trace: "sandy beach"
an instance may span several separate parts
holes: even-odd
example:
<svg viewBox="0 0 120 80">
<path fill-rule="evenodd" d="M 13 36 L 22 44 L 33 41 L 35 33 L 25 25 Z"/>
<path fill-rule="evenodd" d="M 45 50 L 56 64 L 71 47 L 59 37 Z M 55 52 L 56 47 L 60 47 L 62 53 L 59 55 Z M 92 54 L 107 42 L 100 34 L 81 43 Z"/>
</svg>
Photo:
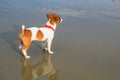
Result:
<svg viewBox="0 0 120 80">
<path fill-rule="evenodd" d="M 52 5 L 53 3 L 58 4 L 50 7 L 49 6 L 51 5 L 45 6 L 41 6 L 41 8 L 37 8 L 36 9 L 35 2 L 33 4 L 29 4 L 26 2 L 21 4 L 17 3 L 12 6 L 9 4 L 8 6 L 4 6 L 5 3 L 9 3 L 9 0 L 5 1 L 2 0 L 0 4 L 0 40 L 0 76 L 0 80 L 119 80 L 120 68 L 120 19 L 119 12 L 120 14 L 119 6 L 120 2 L 118 0 L 118 2 L 110 0 L 104 2 L 104 7 L 101 5 L 103 0 L 100 2 L 98 1 L 99 4 L 96 9 L 92 9 L 97 5 L 97 1 L 95 1 L 96 5 L 92 6 L 93 2 L 88 2 L 92 5 L 90 6 L 85 6 L 85 8 L 82 4 L 79 6 L 72 5 L 72 2 L 65 6 L 63 3 L 58 5 L 59 0 L 55 2 L 51 3 Z M 52 48 L 52 49 L 55 53 L 53 55 L 49 55 L 41 50 L 41 46 L 40 42 L 33 42 L 28 52 L 31 57 L 30 59 L 26 60 L 22 59 L 21 53 L 18 48 L 19 44 L 18 34 L 21 29 L 21 25 L 23 24 L 27 26 L 27 27 L 32 26 L 37 26 L 39 27 L 44 25 L 47 21 L 46 14 L 51 12 L 53 12 L 57 13 L 63 18 L 63 22 L 58 25 L 55 33 L 55 37 L 53 41 Z M 49 74 L 45 74 L 44 68 L 46 71 L 46 73 L 49 72 Z M 16 2 L 17 1 L 13 0 L 12 4 Z M 44 0 L 42 5 L 46 4 Z M 55 6 L 63 6 L 61 7 L 55 8 L 57 7 Z M 101 10 L 106 6 L 105 10 Z M 25 6 L 22 7 L 18 5 L 23 5 Z M 110 6 L 112 7 L 109 9 L 107 8 Z M 38 1 L 37 7 L 38 7 L 39 3 Z M 85 5 L 88 5 L 87 1 Z M 24 4 L 28 5 L 26 6 Z M 49 1 L 51 0 L 46 0 Z M 66 0 L 61 0 L 64 1 Z"/>
</svg>

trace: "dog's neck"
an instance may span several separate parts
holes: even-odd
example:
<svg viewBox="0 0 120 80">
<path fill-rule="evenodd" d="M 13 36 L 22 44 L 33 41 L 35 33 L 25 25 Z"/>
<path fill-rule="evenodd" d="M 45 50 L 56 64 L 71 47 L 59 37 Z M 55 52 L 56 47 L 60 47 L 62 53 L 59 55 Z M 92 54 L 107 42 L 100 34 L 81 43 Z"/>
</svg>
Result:
<svg viewBox="0 0 120 80">
<path fill-rule="evenodd" d="M 51 26 L 55 31 L 56 29 L 56 25 L 57 27 L 56 23 L 55 25 L 50 24 L 49 20 L 46 24 L 46 25 Z"/>
</svg>

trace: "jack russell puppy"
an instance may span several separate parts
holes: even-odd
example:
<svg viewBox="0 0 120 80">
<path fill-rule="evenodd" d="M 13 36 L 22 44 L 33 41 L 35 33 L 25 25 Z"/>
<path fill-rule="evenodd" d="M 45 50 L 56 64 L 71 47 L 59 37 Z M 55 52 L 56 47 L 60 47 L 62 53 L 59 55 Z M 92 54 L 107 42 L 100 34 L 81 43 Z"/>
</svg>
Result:
<svg viewBox="0 0 120 80">
<path fill-rule="evenodd" d="M 59 18 L 61 17 L 57 14 L 52 13 L 48 14 L 47 15 L 48 21 L 45 26 L 41 27 L 42 28 L 36 27 L 25 28 L 24 24 L 23 26 L 22 24 L 22 30 L 19 34 L 19 38 L 21 43 L 19 47 L 19 48 L 22 52 L 24 57 L 26 58 L 30 58 L 31 57 L 27 55 L 27 50 L 28 50 L 30 46 L 32 41 L 36 40 L 39 41 L 43 41 L 42 44 L 42 48 L 43 50 L 47 50 L 49 54 L 53 54 L 55 52 L 51 51 L 51 47 L 52 41 L 54 37 L 54 33 L 56 29 L 57 24 L 61 22 L 62 22 L 62 18 Z"/>
</svg>

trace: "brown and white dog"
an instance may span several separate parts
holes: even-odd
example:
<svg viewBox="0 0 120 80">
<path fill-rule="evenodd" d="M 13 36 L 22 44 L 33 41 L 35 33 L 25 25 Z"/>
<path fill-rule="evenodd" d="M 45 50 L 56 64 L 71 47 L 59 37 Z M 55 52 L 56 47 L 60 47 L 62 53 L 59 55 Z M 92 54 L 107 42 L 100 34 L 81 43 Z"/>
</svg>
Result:
<svg viewBox="0 0 120 80">
<path fill-rule="evenodd" d="M 27 55 L 27 50 L 29 49 L 31 42 L 35 40 L 39 41 L 43 41 L 42 44 L 42 49 L 47 50 L 49 54 L 53 54 L 55 52 L 51 51 L 51 46 L 54 35 L 54 33 L 56 29 L 57 24 L 61 22 L 62 22 L 62 18 L 59 18 L 61 17 L 57 14 L 51 13 L 49 14 L 47 14 L 48 21 L 45 26 L 41 27 L 42 28 L 35 27 L 25 28 L 24 24 L 23 26 L 22 24 L 22 30 L 19 34 L 19 36 L 21 43 L 19 47 L 20 50 L 21 48 L 24 57 L 26 58 L 30 58 L 31 57 Z"/>
</svg>

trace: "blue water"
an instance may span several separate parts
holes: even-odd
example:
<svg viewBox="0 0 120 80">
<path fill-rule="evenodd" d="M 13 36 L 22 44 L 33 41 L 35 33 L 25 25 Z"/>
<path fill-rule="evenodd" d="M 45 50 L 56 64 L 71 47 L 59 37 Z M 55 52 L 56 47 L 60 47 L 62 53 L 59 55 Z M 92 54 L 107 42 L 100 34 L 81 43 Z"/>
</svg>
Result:
<svg viewBox="0 0 120 80">
<path fill-rule="evenodd" d="M 0 0 L 0 14 L 19 14 L 23 13 L 24 15 L 24 13 L 29 14 L 34 14 L 45 13 L 52 12 L 59 13 L 61 15 L 75 16 L 79 17 L 81 14 L 82 13 L 89 13 L 87 12 L 93 13 L 97 13 L 113 16 L 119 16 L 120 12 L 120 3 L 119 1 L 109 0 L 68 0 L 70 1 L 66 0 Z"/>
</svg>

